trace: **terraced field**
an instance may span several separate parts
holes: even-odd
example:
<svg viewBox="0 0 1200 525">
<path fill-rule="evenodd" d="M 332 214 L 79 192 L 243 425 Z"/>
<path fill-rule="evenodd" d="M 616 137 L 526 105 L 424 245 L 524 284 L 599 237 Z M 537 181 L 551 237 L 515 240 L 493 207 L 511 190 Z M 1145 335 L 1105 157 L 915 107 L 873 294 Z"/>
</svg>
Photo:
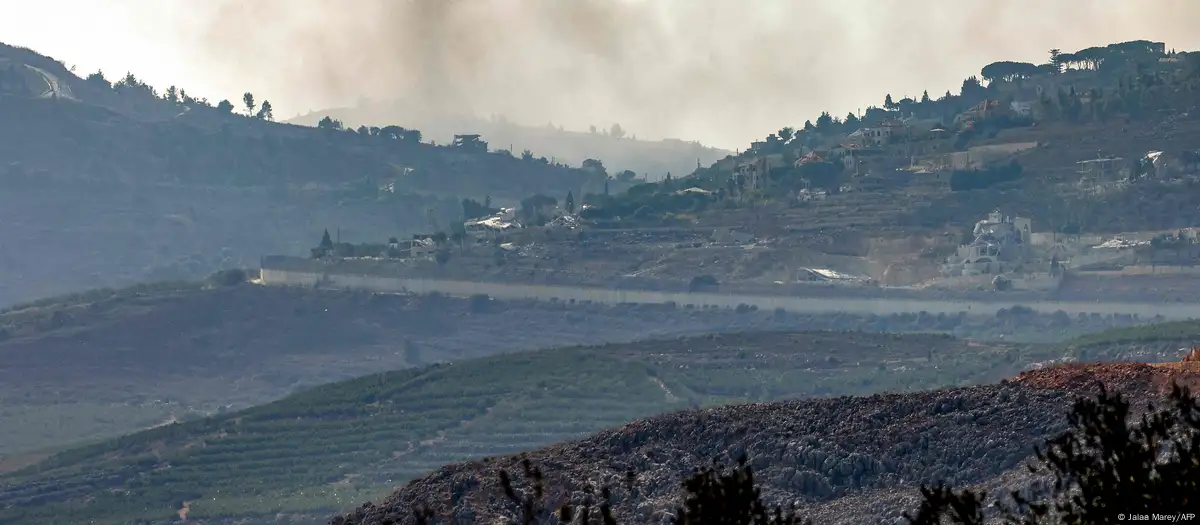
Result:
<svg viewBox="0 0 1200 525">
<path fill-rule="evenodd" d="M 803 315 L 781 311 L 693 309 L 658 304 L 619 305 L 453 298 L 242 285 L 213 287 L 210 282 L 148 284 L 117 290 L 99 290 L 40 301 L 0 312 L 0 474 L 41 454 L 121 435 L 172 420 L 188 420 L 274 401 L 303 388 L 409 366 L 575 344 L 599 344 L 719 332 L 801 330 L 857 330 L 875 332 L 939 332 L 973 340 L 1060 341 L 1076 335 L 1141 322 L 1130 317 L 1073 317 L 1013 308 L 972 316 L 919 313 L 888 316 Z"/>
<path fill-rule="evenodd" d="M 43 522 L 52 518 L 115 524 L 138 519 L 160 522 L 172 519 L 186 504 L 189 520 L 299 513 L 316 516 L 345 509 L 449 462 L 532 449 L 577 438 L 639 418 L 690 407 L 813 396 L 869 394 L 994 381 L 1014 374 L 1024 365 L 1061 356 L 1058 347 L 968 344 L 946 336 L 845 333 L 762 333 L 718 335 L 592 347 L 579 347 L 479 359 L 374 375 L 309 390 L 270 404 L 227 415 L 167 426 L 59 454 L 41 463 L 0 478 L 0 522 Z"/>
</svg>

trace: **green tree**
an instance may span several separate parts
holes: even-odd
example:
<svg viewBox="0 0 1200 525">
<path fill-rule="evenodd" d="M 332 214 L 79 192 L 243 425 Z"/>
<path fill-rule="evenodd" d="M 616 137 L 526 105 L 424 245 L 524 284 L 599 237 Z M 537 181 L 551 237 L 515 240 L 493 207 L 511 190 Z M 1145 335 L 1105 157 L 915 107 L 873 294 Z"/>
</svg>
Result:
<svg viewBox="0 0 1200 525">
<path fill-rule="evenodd" d="M 256 105 L 254 96 L 250 92 L 246 92 L 243 96 L 243 104 L 246 109 L 246 114 L 249 116 L 253 115 Z"/>
<path fill-rule="evenodd" d="M 105 89 L 112 89 L 112 84 L 106 78 L 101 69 L 96 72 L 88 75 L 85 80 L 90 84 L 101 87 Z"/>
<path fill-rule="evenodd" d="M 986 91 L 982 84 L 977 76 L 973 75 L 963 80 L 959 95 L 969 100 L 972 100 L 983 95 Z"/>
<path fill-rule="evenodd" d="M 230 113 L 234 110 L 234 106 L 228 99 L 223 99 L 217 104 L 216 109 L 222 113 Z"/>
<path fill-rule="evenodd" d="M 575 202 L 572 191 L 569 191 L 565 199 L 565 204 L 568 214 L 573 214 L 575 210 Z"/>
<path fill-rule="evenodd" d="M 885 109 L 892 110 L 899 106 L 894 102 L 891 94 L 890 93 L 886 95 L 883 105 Z"/>
<path fill-rule="evenodd" d="M 457 244 L 460 249 L 460 256 L 465 250 L 465 241 L 467 237 L 467 234 L 465 230 L 465 226 L 460 222 L 456 222 L 451 225 L 451 233 L 449 238 L 450 242 Z"/>
<path fill-rule="evenodd" d="M 341 131 L 343 128 L 343 123 L 339 120 L 333 119 L 329 116 L 325 116 L 318 122 L 317 127 L 319 129 L 333 131 Z"/>
<path fill-rule="evenodd" d="M 177 87 L 173 85 L 168 87 L 164 94 L 164 99 L 170 102 L 174 103 L 178 103 L 180 101 L 178 92 Z"/>
<path fill-rule="evenodd" d="M 1055 480 L 1048 495 L 1036 502 L 1021 493 L 1012 494 L 1013 504 L 997 501 L 995 506 L 1005 514 L 1007 523 L 1036 524 L 1040 523 L 1095 524 L 1118 523 L 1121 513 L 1172 512 L 1200 507 L 1200 404 L 1187 388 L 1175 384 L 1169 397 L 1170 406 L 1145 415 L 1135 427 L 1130 426 L 1130 404 L 1119 393 L 1111 394 L 1102 389 L 1097 399 L 1078 399 L 1067 419 L 1072 428 L 1036 450 L 1037 464 L 1030 467 L 1033 472 L 1051 474 Z M 915 516 L 908 518 L 915 525 L 937 525 L 945 518 L 962 525 L 983 525 L 986 494 L 967 489 L 957 492 L 943 484 L 922 488 L 923 501 Z"/>
<path fill-rule="evenodd" d="M 924 90 L 920 102 L 922 105 L 929 104 L 931 101 L 929 94 L 927 90 Z"/>
<path fill-rule="evenodd" d="M 270 102 L 265 99 L 262 103 L 260 108 L 256 115 L 256 117 L 260 119 L 269 121 L 273 121 L 273 110 L 272 106 Z"/>
<path fill-rule="evenodd" d="M 485 202 L 482 204 L 472 199 L 466 198 L 462 200 L 463 220 L 469 221 L 489 216 L 500 211 L 490 207 L 490 199 L 485 198 Z"/>
<path fill-rule="evenodd" d="M 1049 50 L 1049 65 L 1051 65 L 1056 73 L 1060 73 L 1062 71 L 1063 63 L 1062 59 L 1063 55 L 1060 49 L 1054 48 Z"/>
<path fill-rule="evenodd" d="M 999 61 L 984 66 L 981 71 L 980 77 L 989 82 L 1004 81 L 1009 82 L 1024 78 L 1028 78 L 1036 75 L 1039 71 L 1038 66 L 1031 63 L 1007 61 Z"/>
<path fill-rule="evenodd" d="M 791 141 L 795 135 L 795 129 L 789 126 L 790 127 L 784 127 L 779 130 L 777 134 L 778 137 L 782 142 L 787 143 Z"/>
<path fill-rule="evenodd" d="M 583 161 L 581 165 L 581 169 L 597 174 L 607 176 L 607 171 L 602 161 L 596 159 L 588 158 Z"/>
<path fill-rule="evenodd" d="M 482 140 L 480 135 L 476 134 L 455 134 L 453 138 L 451 145 L 453 147 L 465 149 L 478 152 L 486 152 L 488 149 L 488 143 Z"/>
<path fill-rule="evenodd" d="M 827 112 L 823 112 L 816 121 L 815 130 L 822 133 L 830 131 L 830 129 L 833 124 L 833 119 L 831 115 Z"/>
</svg>

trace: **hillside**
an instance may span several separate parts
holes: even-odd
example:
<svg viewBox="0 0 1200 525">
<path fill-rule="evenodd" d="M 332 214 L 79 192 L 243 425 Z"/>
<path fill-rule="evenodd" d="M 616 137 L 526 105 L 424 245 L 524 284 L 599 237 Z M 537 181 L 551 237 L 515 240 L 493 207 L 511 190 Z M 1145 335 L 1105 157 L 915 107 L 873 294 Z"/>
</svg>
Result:
<svg viewBox="0 0 1200 525">
<path fill-rule="evenodd" d="M 0 44 L 0 177 L 6 190 L 0 196 L 0 232 L 6 240 L 0 247 L 0 268 L 13 277 L 0 284 L 0 306 L 83 289 L 165 279 L 199 279 L 222 268 L 251 266 L 260 256 L 276 253 L 303 254 L 324 229 L 341 230 L 346 239 L 365 240 L 425 232 L 460 216 L 462 197 L 514 202 L 537 192 L 564 193 L 604 184 L 588 172 L 541 162 L 420 142 L 417 133 L 364 134 L 278 123 L 190 95 L 173 87 L 161 93 L 131 75 L 113 82 L 96 73 L 81 79 L 55 60 L 32 51 Z"/>
<path fill-rule="evenodd" d="M 677 308 L 669 305 L 617 306 L 384 294 L 243 285 L 219 286 L 212 282 L 169 282 L 55 297 L 0 312 L 0 426 L 11 430 L 0 437 L 0 462 L 27 461 L 50 448 L 117 435 L 167 421 L 193 419 L 268 402 L 303 388 L 384 370 L 526 350 L 576 344 L 598 344 L 716 332 L 790 330 L 850 330 L 876 332 L 938 332 L 976 340 L 1056 341 L 1137 321 L 1118 317 L 1074 318 L 1028 312 L 966 317 L 909 314 L 889 316 L 802 315 L 779 312 Z M 1140 359 L 1159 360 L 1148 354 Z"/>
<path fill-rule="evenodd" d="M 668 304 L 626 305 L 443 298 L 310 289 L 248 286 L 209 289 L 205 283 L 161 283 L 47 299 L 0 314 L 0 347 L 18 355 L 0 375 L 9 379 L 10 394 L 0 406 L 0 421 L 24 430 L 0 440 L 0 456 L 115 434 L 171 419 L 199 417 L 219 409 L 235 409 L 275 399 L 295 389 L 386 368 L 567 344 L 615 342 L 654 337 L 733 331 L 792 330 L 846 330 L 889 333 L 940 333 L 979 341 L 1058 342 L 1082 334 L 1152 321 L 1117 315 L 1071 316 L 1016 307 L 967 315 L 931 315 L 923 312 L 889 315 L 807 314 L 749 309 L 691 309 Z M 1126 352 L 1121 346 L 1071 354 L 1098 359 L 1160 360 L 1171 356 L 1180 344 L 1172 341 L 1144 351 Z M 182 372 L 160 353 L 162 348 L 181 349 L 202 363 Z M 77 352 L 97 360 L 72 375 L 58 371 Z M 234 363 L 227 356 L 246 352 L 248 361 Z M 122 329 L 151 336 L 132 339 Z M 131 376 L 127 365 L 140 371 Z"/>
<path fill-rule="evenodd" d="M 661 180 L 668 172 L 678 176 L 689 174 L 699 165 L 709 165 L 735 152 L 676 139 L 668 139 L 652 141 L 629 136 L 618 127 L 614 136 L 612 129 L 588 132 L 568 131 L 548 126 L 535 127 L 517 124 L 502 118 L 489 120 L 475 117 L 460 117 L 434 116 L 398 104 L 374 103 L 350 108 L 333 108 L 311 112 L 285 122 L 315 127 L 322 118 L 329 117 L 339 120 L 350 126 L 384 126 L 392 122 L 408 122 L 422 130 L 425 136 L 441 143 L 450 143 L 454 134 L 477 133 L 495 149 L 511 149 L 515 153 L 528 150 L 537 155 L 549 157 L 572 166 L 579 166 L 585 159 L 601 159 L 613 175 L 628 169 L 651 180 Z"/>
<path fill-rule="evenodd" d="M 323 513 L 341 510 L 449 463 L 533 450 L 661 413 L 746 402 L 925 390 L 931 388 L 995 382 L 1024 370 L 1071 359 L 1070 347 L 1056 345 L 979 344 L 936 335 L 889 335 L 846 332 L 759 332 L 716 335 L 536 351 L 500 357 L 486 357 L 374 375 L 313 388 L 266 405 L 175 424 L 63 452 L 0 479 L 0 517 L 29 519 L 56 514 L 86 518 L 163 520 L 187 501 L 190 519 L 210 520 L 283 513 L 297 522 L 322 521 Z M 928 401 L 922 398 L 902 402 L 917 407 Z M 986 404 L 995 393 L 979 398 L 961 394 Z M 960 394 L 920 394 L 938 399 Z M 665 495 L 670 483 L 656 482 Z M 1154 360 L 1179 358 L 1174 352 Z M 639 315 L 657 317 L 646 309 Z"/>
<path fill-rule="evenodd" d="M 811 122 L 781 129 L 754 143 L 735 158 L 722 159 L 688 176 L 633 186 L 621 193 L 583 195 L 577 213 L 563 205 L 553 212 L 517 214 L 524 229 L 495 232 L 499 244 L 513 244 L 504 252 L 487 243 L 467 247 L 436 269 L 456 277 L 509 282 L 602 285 L 649 289 L 687 289 L 692 279 L 712 275 L 723 291 L 752 290 L 765 294 L 808 294 L 823 288 L 913 293 L 934 298 L 943 290 L 995 297 L 994 274 L 1018 281 L 1034 276 L 1047 279 L 1003 292 L 1015 302 L 1032 297 L 1070 301 L 1195 302 L 1200 286 L 1199 260 L 1200 185 L 1200 52 L 1168 52 L 1155 43 L 1134 41 L 1062 54 L 1097 58 L 1049 67 L 998 62 L 984 66 L 956 92 L 919 100 L 904 98 L 844 119 L 825 113 Z M 1029 219 L 1031 238 L 1006 254 L 1002 263 L 968 269 L 980 260 L 960 256 L 959 249 L 975 241 L 974 227 L 991 212 Z M 1050 266 L 1065 263 L 1068 269 L 1061 283 L 1050 278 Z M 826 269 L 847 275 L 850 282 L 812 274 Z M 1143 245 L 1165 235 L 1179 238 L 1178 244 Z M 574 216 L 560 220 L 550 217 L 560 213 Z M 1018 73 L 995 73 L 1016 66 Z"/>
<path fill-rule="evenodd" d="M 374 372 L 516 351 L 583 343 L 594 344 L 715 331 L 816 327 L 845 328 L 868 326 L 865 319 L 778 317 L 768 313 L 732 315 L 718 311 L 698 312 L 653 308 L 638 309 L 528 302 L 474 301 L 448 297 L 392 295 L 241 285 L 231 287 L 169 282 L 51 298 L 0 313 L 0 428 L 0 462 L 12 456 L 120 434 L 168 421 L 192 419 L 275 400 L 300 389 Z M 915 329 L 897 320 L 892 329 Z"/>
<path fill-rule="evenodd" d="M 1200 53 L 1167 51 L 1160 42 L 1132 41 L 1055 54 L 1055 62 L 1043 65 L 996 61 L 965 79 L 959 91 L 900 98 L 880 92 L 882 106 L 843 116 L 826 113 L 767 134 L 732 158 L 720 160 L 685 177 L 634 186 L 621 195 L 585 195 L 581 223 L 621 231 L 658 228 L 697 232 L 706 239 L 716 229 L 731 228 L 767 247 L 753 256 L 739 249 L 720 257 L 721 281 L 757 279 L 759 283 L 790 280 L 802 263 L 868 277 L 895 286 L 914 285 L 940 276 L 938 265 L 969 237 L 970 229 L 990 211 L 1030 219 L 1037 233 L 1094 236 L 1173 231 L 1200 226 L 1200 210 L 1192 204 L 1200 197 L 1200 111 Z M 566 262 L 556 269 L 607 279 L 617 278 L 599 263 L 621 264 L 621 273 L 686 281 L 694 276 L 680 270 L 709 262 L 709 250 L 648 250 L 598 262 L 573 258 L 569 249 L 550 251 Z M 1200 260 L 1200 248 L 1193 242 L 1189 249 L 1143 257 L 1191 265 Z"/>
<path fill-rule="evenodd" d="M 167 519 L 187 500 L 190 519 L 296 513 L 311 515 L 346 509 L 395 485 L 451 462 L 534 449 L 663 412 L 746 401 L 917 390 L 968 383 L 991 382 L 1014 374 L 1026 365 L 1062 356 L 1055 348 L 968 344 L 945 336 L 775 332 L 721 335 L 531 352 L 386 373 L 314 388 L 273 403 L 238 412 L 168 426 L 65 452 L 1 479 L 0 519 L 29 520 L 49 515 L 108 520 Z"/>
<path fill-rule="evenodd" d="M 899 523 L 903 512 L 916 510 L 919 484 L 945 481 L 952 485 L 976 485 L 995 495 L 1030 486 L 1035 480 L 1023 466 L 1032 455 L 1032 447 L 1064 431 L 1071 402 L 1078 395 L 1095 395 L 1099 383 L 1130 396 L 1136 404 L 1162 398 L 1172 379 L 1200 385 L 1200 365 L 1167 368 L 1127 364 L 1055 367 L 1022 374 L 1013 381 L 996 385 L 912 393 L 778 402 L 687 411 L 641 421 L 524 455 L 447 466 L 398 490 L 378 506 L 369 504 L 333 522 L 339 525 L 377 525 L 385 523 L 412 523 L 412 508 L 427 504 L 448 522 L 473 522 L 517 515 L 493 492 L 500 469 L 519 473 L 519 460 L 528 458 L 546 473 L 550 508 L 582 495 L 582 483 L 601 483 L 613 488 L 613 506 L 620 523 L 662 523 L 666 512 L 678 504 L 679 484 L 683 476 L 717 458 L 727 462 L 744 453 L 748 456 L 765 500 L 774 505 L 798 504 L 798 511 L 820 524 Z M 626 484 L 627 472 L 635 473 L 632 485 Z"/>
<path fill-rule="evenodd" d="M 586 172 L 481 152 L 467 147 L 436 146 L 420 141 L 420 132 L 406 129 L 395 134 L 363 135 L 354 130 L 325 129 L 274 122 L 269 114 L 247 116 L 207 99 L 192 97 L 172 87 L 162 94 L 131 74 L 112 82 L 98 72 L 83 80 L 55 60 L 32 51 L 0 44 L 0 71 L 4 72 L 3 94 L 5 164 L 20 164 L 27 171 L 45 170 L 69 180 L 90 179 L 251 186 L 316 183 L 338 185 L 366 178 L 382 184 L 399 178 L 399 191 L 432 191 L 479 198 L 487 194 L 516 200 L 548 188 L 580 189 L 590 178 Z M 269 100 L 252 101 L 251 109 Z"/>
</svg>

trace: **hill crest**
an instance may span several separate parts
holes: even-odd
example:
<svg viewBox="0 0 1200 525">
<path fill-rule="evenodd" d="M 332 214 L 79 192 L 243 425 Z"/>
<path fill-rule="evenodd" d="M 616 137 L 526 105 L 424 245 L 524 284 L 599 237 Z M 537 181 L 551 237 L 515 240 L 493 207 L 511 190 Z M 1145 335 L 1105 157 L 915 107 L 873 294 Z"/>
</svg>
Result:
<svg viewBox="0 0 1200 525">
<path fill-rule="evenodd" d="M 512 507 L 488 488 L 499 479 L 499 471 L 520 472 L 520 462 L 529 459 L 546 474 L 549 508 L 582 500 L 582 481 L 612 488 L 614 510 L 621 523 L 661 523 L 678 502 L 678 484 L 691 469 L 704 467 L 712 457 L 729 462 L 746 453 L 767 503 L 788 506 L 798 503 L 800 514 L 820 523 L 858 523 L 897 519 L 916 508 L 918 484 L 945 481 L 953 485 L 997 485 L 1009 490 L 1032 486 L 1034 479 L 1020 465 L 1032 455 L 1031 444 L 1057 435 L 1066 425 L 1065 416 L 1075 396 L 1092 396 L 1100 383 L 1141 403 L 1164 399 L 1172 379 L 1194 386 L 1200 384 L 1200 366 L 1186 359 L 1182 362 L 1157 365 L 1122 363 L 1056 366 L 1026 373 L 997 385 L 865 397 L 785 401 L 694 410 L 645 419 L 574 442 L 563 443 L 524 454 L 450 465 L 400 488 L 379 504 L 367 504 L 330 522 L 339 525 L 377 525 L 385 523 L 413 523 L 411 509 L 427 506 L 448 522 L 517 517 Z M 849 515 L 839 499 L 849 498 L 861 503 Z"/>
</svg>

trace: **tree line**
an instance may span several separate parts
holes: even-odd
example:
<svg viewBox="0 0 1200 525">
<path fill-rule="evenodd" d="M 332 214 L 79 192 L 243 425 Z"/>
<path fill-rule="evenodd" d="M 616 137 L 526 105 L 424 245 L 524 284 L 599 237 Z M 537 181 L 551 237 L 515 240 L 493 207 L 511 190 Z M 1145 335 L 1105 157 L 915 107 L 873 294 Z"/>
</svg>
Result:
<svg viewBox="0 0 1200 525">
<path fill-rule="evenodd" d="M 85 82 L 93 86 L 112 90 L 118 93 L 127 94 L 159 99 L 175 104 L 191 107 L 196 106 L 213 108 L 223 113 L 232 114 L 235 108 L 234 104 L 227 99 L 223 99 L 214 105 L 206 98 L 193 96 L 187 93 L 186 89 L 170 86 L 160 94 L 157 89 L 140 79 L 130 72 L 115 82 L 110 82 L 105 76 L 101 69 L 85 77 Z M 242 107 L 248 117 L 270 121 L 274 121 L 273 106 L 268 100 L 263 100 L 261 104 L 257 103 L 254 94 L 247 92 L 242 95 Z"/>
<path fill-rule="evenodd" d="M 1174 56 L 1182 60 L 1185 80 L 1196 80 L 1200 75 L 1200 53 L 1168 53 L 1162 43 L 1143 40 L 1138 40 L 1099 47 L 1091 47 L 1072 53 L 1065 53 L 1058 49 L 1050 49 L 1046 63 L 1038 64 L 1014 61 L 998 61 L 985 65 L 978 74 L 965 78 L 956 95 L 948 89 L 942 96 L 932 97 L 926 89 L 920 96 L 893 97 L 890 93 L 885 95 L 882 106 L 869 106 L 860 114 L 850 112 L 842 118 L 827 111 L 797 127 L 784 127 L 766 137 L 758 147 L 746 151 L 756 153 L 778 153 L 782 146 L 798 141 L 806 142 L 811 138 L 850 133 L 863 127 L 878 124 L 890 118 L 913 115 L 920 118 L 949 119 L 984 100 L 997 94 L 997 88 L 1043 75 L 1053 75 L 1073 71 L 1084 71 L 1114 75 L 1109 79 L 1121 81 L 1116 91 L 1122 101 L 1131 99 L 1130 93 L 1138 95 L 1138 103 L 1144 98 L 1138 89 L 1161 85 L 1171 80 L 1160 72 L 1151 71 L 1161 58 Z M 1083 111 L 1072 106 L 1072 90 L 1063 90 L 1061 97 L 1049 92 L 1046 102 L 1064 109 L 1059 116 L 1071 117 L 1086 116 Z M 1111 113 L 1125 108 L 1112 107 Z M 1131 70 L 1132 74 L 1121 76 Z"/>
</svg>

